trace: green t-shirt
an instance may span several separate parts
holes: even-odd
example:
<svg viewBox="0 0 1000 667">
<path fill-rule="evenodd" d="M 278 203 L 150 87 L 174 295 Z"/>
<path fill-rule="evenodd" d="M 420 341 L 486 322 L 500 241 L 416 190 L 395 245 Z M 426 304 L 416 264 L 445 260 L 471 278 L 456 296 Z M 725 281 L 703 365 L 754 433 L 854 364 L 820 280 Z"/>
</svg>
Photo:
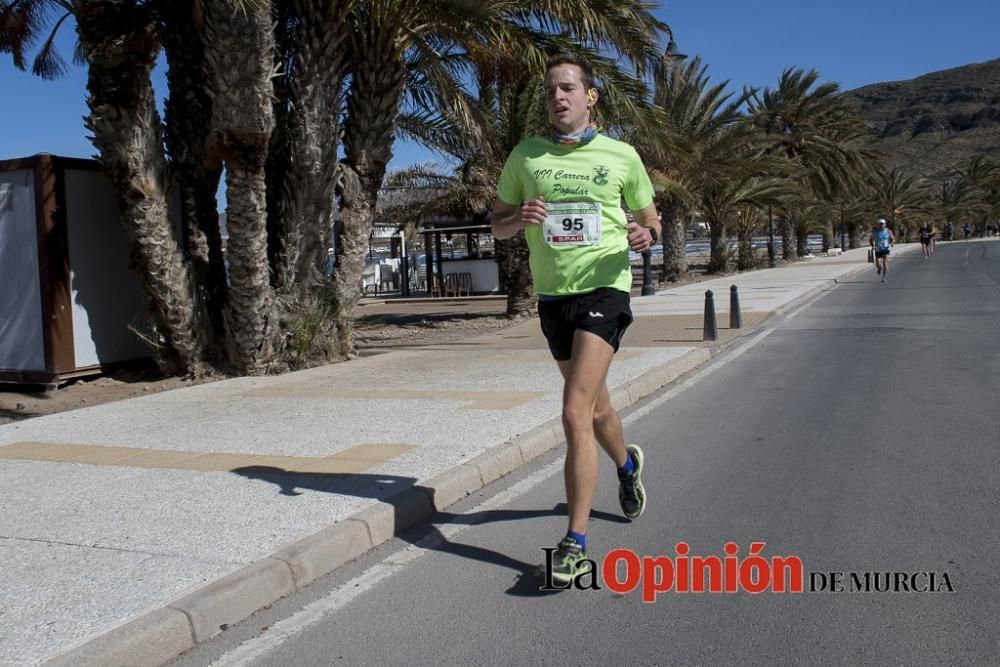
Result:
<svg viewBox="0 0 1000 667">
<path fill-rule="evenodd" d="M 628 255 L 627 226 L 622 200 L 635 212 L 653 203 L 654 190 L 639 156 L 629 144 L 599 135 L 588 143 L 580 145 L 559 145 L 544 137 L 537 136 L 521 141 L 510 154 L 500 177 L 497 190 L 498 199 L 516 208 L 527 200 L 541 196 L 547 204 L 558 203 L 597 202 L 601 205 L 600 242 L 594 245 L 551 245 L 545 242 L 541 225 L 526 225 L 525 232 L 529 253 L 529 262 L 536 293 L 540 295 L 559 296 L 587 293 L 605 286 L 629 293 L 633 282 Z"/>
</svg>

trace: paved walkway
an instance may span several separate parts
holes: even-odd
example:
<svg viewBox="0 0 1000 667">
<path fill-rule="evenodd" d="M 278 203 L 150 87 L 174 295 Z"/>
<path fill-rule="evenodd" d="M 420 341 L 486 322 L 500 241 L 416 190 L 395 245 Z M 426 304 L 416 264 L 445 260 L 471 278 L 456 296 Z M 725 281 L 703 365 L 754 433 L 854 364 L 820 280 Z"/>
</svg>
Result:
<svg viewBox="0 0 1000 667">
<path fill-rule="evenodd" d="M 534 320 L 518 326 L 456 343 L 402 349 L 278 377 L 241 378 L 32 419 L 0 427 L 0 665 L 34 664 L 61 653 L 57 664 L 158 664 L 389 538 L 400 529 L 422 519 L 560 443 L 560 378 Z M 609 384 L 619 407 L 632 403 L 708 359 L 715 349 L 700 342 L 705 289 L 715 290 L 721 345 L 776 311 L 786 309 L 866 266 L 864 249 L 835 258 L 817 258 L 786 267 L 711 280 L 632 299 L 637 319 L 610 371 Z M 740 286 L 744 330 L 728 330 L 729 285 Z"/>
</svg>

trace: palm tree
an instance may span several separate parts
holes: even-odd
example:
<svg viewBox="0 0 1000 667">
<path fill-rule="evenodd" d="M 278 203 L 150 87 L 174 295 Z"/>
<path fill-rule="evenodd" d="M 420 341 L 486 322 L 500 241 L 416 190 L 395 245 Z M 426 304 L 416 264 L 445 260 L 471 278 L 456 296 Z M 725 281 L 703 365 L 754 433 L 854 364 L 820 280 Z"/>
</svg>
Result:
<svg viewBox="0 0 1000 667">
<path fill-rule="evenodd" d="M 294 273 L 299 292 L 315 294 L 322 278 L 334 171 L 333 160 L 305 158 L 287 163 L 299 181 L 293 190 L 319 214 L 295 216 L 295 206 L 285 206 L 286 218 L 308 218 L 309 230 L 278 224 L 270 238 L 285 248 L 308 236 L 308 252 L 268 258 L 264 222 L 264 162 L 273 126 L 271 107 L 274 46 L 269 2 L 244 0 L 241 10 L 228 0 L 116 1 L 11 0 L 0 4 L 0 49 L 11 52 L 18 66 L 25 67 L 27 52 L 57 10 L 56 29 L 73 14 L 80 40 L 79 56 L 88 66 L 91 114 L 87 121 L 102 161 L 119 195 L 125 230 L 132 247 L 132 263 L 145 285 L 156 330 L 157 357 L 166 372 L 198 373 L 206 366 L 249 373 L 272 365 L 283 339 L 275 323 L 287 323 L 287 310 L 302 307 L 293 299 L 276 310 L 271 276 L 288 276 L 287 265 L 310 253 L 308 270 Z M 319 130 L 337 119 L 339 93 L 325 85 L 338 70 L 337 14 L 350 3 L 319 0 L 300 0 L 280 4 L 293 27 L 283 30 L 297 37 L 280 79 L 299 97 L 278 99 L 275 105 L 294 106 L 298 120 L 322 118 L 288 143 L 294 151 L 310 137 L 330 155 L 336 155 L 335 132 Z M 162 44 L 167 46 L 168 76 L 167 131 L 164 135 L 148 78 Z M 229 273 L 225 268 L 215 208 L 215 194 L 224 163 L 228 168 Z M 167 183 L 175 179 L 181 192 L 183 241 L 179 246 L 166 215 Z M 47 78 L 59 73 L 62 61 L 52 48 L 52 35 L 39 49 L 34 70 Z M 302 162 L 321 175 L 319 185 L 302 176 Z M 323 91 L 310 98 L 303 91 Z"/>
<path fill-rule="evenodd" d="M 193 274 L 196 294 L 207 310 L 206 352 L 209 365 L 217 367 L 225 363 L 225 342 L 227 335 L 224 316 L 228 286 L 216 197 L 222 174 L 222 161 L 214 157 L 210 160 L 207 148 L 212 116 L 212 99 L 206 77 L 203 31 L 197 19 L 201 5 L 195 0 L 176 0 L 160 6 L 160 32 L 168 67 L 166 72 L 170 94 L 166 101 L 164 120 L 164 137 L 165 155 L 180 199 L 181 251 Z"/>
<path fill-rule="evenodd" d="M 338 271 L 335 277 L 342 353 L 350 353 L 350 314 L 357 297 L 356 286 L 373 220 L 375 202 L 391 152 L 404 93 L 411 95 L 411 106 L 425 113 L 424 120 L 436 125 L 436 142 L 444 136 L 443 126 L 478 133 L 486 124 L 475 121 L 470 99 L 463 97 L 456 70 L 464 67 L 476 77 L 482 90 L 496 83 L 504 86 L 515 68 L 540 80 L 546 51 L 558 49 L 582 52 L 592 55 L 596 73 L 605 84 L 604 95 L 620 114 L 636 113 L 641 85 L 622 75 L 614 58 L 596 55 L 599 48 L 624 57 L 641 71 L 654 59 L 660 24 L 642 2 L 608 3 L 595 0 L 573 3 L 541 3 L 524 0 L 473 7 L 442 0 L 419 3 L 384 0 L 358 3 L 355 24 L 364 28 L 352 37 L 353 63 L 345 124 L 343 179 L 340 191 L 344 232 L 337 245 Z M 498 245 L 509 293 L 508 313 L 521 312 L 534 304 L 522 238 Z M 408 63 L 423 66 L 423 86 L 406 86 Z M 512 146 L 498 146 L 490 157 L 501 164 Z M 432 111 L 436 108 L 448 110 L 450 117 Z M 465 149 L 456 145 L 443 151 Z M 514 118 L 510 128 L 519 126 Z"/>
<path fill-rule="evenodd" d="M 957 170 L 957 175 L 969 190 L 972 201 L 975 220 L 975 233 L 981 236 L 985 235 L 987 225 L 990 219 L 996 217 L 1000 211 L 1000 165 L 982 156 L 975 156 L 962 169 Z"/>
<path fill-rule="evenodd" d="M 764 219 L 764 214 L 759 207 L 751 205 L 745 205 L 737 208 L 733 223 L 737 233 L 738 244 L 737 255 L 737 270 L 743 271 L 755 268 L 755 254 L 753 246 L 753 235 L 760 229 Z"/>
<path fill-rule="evenodd" d="M 163 154 L 163 132 L 149 76 L 160 49 L 156 14 L 149 5 L 132 2 L 102 2 L 98 0 L 77 0 L 73 6 L 82 53 L 88 64 L 88 103 L 91 112 L 86 121 L 104 168 L 116 189 L 131 249 L 131 263 L 141 276 L 159 337 L 158 360 L 167 371 L 200 372 L 208 343 L 202 322 L 208 317 L 188 266 L 184 261 L 167 216 L 167 169 Z"/>
<path fill-rule="evenodd" d="M 193 276 L 186 265 L 167 218 L 166 194 L 169 175 L 162 153 L 163 131 L 149 78 L 160 49 L 158 15 L 152 3 L 45 0 L 7 0 L 0 3 L 0 52 L 11 53 L 16 67 L 27 68 L 27 52 L 36 46 L 47 29 L 49 35 L 38 47 L 31 68 L 36 75 L 46 79 L 57 78 L 65 69 L 65 63 L 54 47 L 56 32 L 73 17 L 79 38 L 75 60 L 88 63 L 88 102 L 91 112 L 86 121 L 104 168 L 116 190 L 131 250 L 131 264 L 141 277 L 158 337 L 153 354 L 162 368 L 169 372 L 199 372 L 210 344 L 199 323 L 206 313 Z"/>
<path fill-rule="evenodd" d="M 775 89 L 765 87 L 762 93 L 751 91 L 749 109 L 757 125 L 772 142 L 772 150 L 779 151 L 796 167 L 791 176 L 814 194 L 813 198 L 828 200 L 845 191 L 853 176 L 861 166 L 870 164 L 872 156 L 862 151 L 862 142 L 868 129 L 858 114 L 839 93 L 839 83 L 819 83 L 819 73 L 815 70 L 786 69 L 782 74 Z M 794 221 L 796 211 L 787 209 L 781 217 L 783 256 L 787 259 L 794 259 L 805 250 L 806 239 L 796 236 Z"/>
<path fill-rule="evenodd" d="M 963 179 L 957 180 L 948 180 L 941 184 L 941 188 L 934 196 L 934 204 L 937 213 L 944 222 L 946 227 L 944 231 L 946 238 L 950 240 L 956 227 L 961 225 L 962 221 L 973 218 L 975 214 L 976 204 L 973 190 Z"/>
<path fill-rule="evenodd" d="M 275 123 L 268 150 L 267 177 L 269 258 L 273 273 L 272 281 L 279 294 L 290 294 L 298 304 L 316 302 L 321 296 L 333 221 L 334 191 L 338 171 L 337 156 L 345 82 L 349 69 L 348 41 L 351 33 L 350 19 L 357 0 L 297 0 L 276 4 L 275 67 L 282 74 L 275 79 L 274 113 Z"/>
<path fill-rule="evenodd" d="M 693 202 L 696 176 L 709 168 L 704 163 L 706 157 L 719 148 L 718 137 L 734 124 L 746 120 L 739 110 L 746 100 L 725 92 L 728 81 L 710 86 L 706 67 L 699 57 L 678 65 L 666 57 L 655 73 L 653 107 L 662 113 L 666 132 L 650 137 L 655 141 L 668 143 L 669 150 L 663 151 L 660 161 L 648 150 L 641 150 L 648 166 L 653 170 L 653 179 L 659 190 L 657 199 L 663 222 L 663 259 L 661 281 L 677 281 L 687 272 L 685 219 Z"/>
<path fill-rule="evenodd" d="M 230 0 L 203 0 L 207 82 L 214 99 L 209 147 L 222 158 L 226 167 L 227 201 L 226 221 L 229 232 L 227 248 L 230 282 L 225 316 L 234 349 L 232 359 L 240 373 L 254 373 L 265 368 L 274 355 L 276 343 L 275 295 L 270 281 L 266 231 L 267 221 L 265 168 L 268 146 L 274 122 L 271 98 L 273 93 L 271 81 L 274 38 L 269 5 L 249 2 L 243 11 L 234 11 Z"/>
<path fill-rule="evenodd" d="M 507 156 L 520 141 L 541 130 L 546 122 L 539 74 L 515 65 L 486 61 L 477 66 L 477 98 L 467 100 L 467 115 L 425 110 L 404 115 L 400 127 L 409 136 L 457 163 L 450 174 L 418 168 L 395 175 L 395 184 L 413 185 L 424 179 L 432 179 L 438 191 L 437 195 L 416 212 L 417 217 L 438 214 L 487 221 L 490 209 L 496 196 L 496 186 Z M 513 317 L 530 313 L 535 305 L 530 273 L 527 267 L 527 245 L 522 234 L 511 239 L 494 241 L 501 280 L 507 293 L 507 315 Z"/>
<path fill-rule="evenodd" d="M 779 201 L 786 188 L 784 181 L 776 176 L 765 156 L 758 154 L 757 159 L 747 157 L 743 165 L 733 165 L 728 169 L 698 183 L 695 189 L 694 211 L 709 225 L 710 237 L 710 257 L 707 272 L 727 271 L 729 257 L 728 240 L 728 227 L 737 221 L 740 211 L 748 207 L 766 207 Z"/>
<path fill-rule="evenodd" d="M 916 176 L 908 175 L 900 168 L 895 168 L 888 172 L 884 172 L 875 180 L 870 197 L 873 205 L 880 215 L 888 220 L 896 238 L 902 242 L 908 242 L 910 226 L 921 221 L 930 210 L 930 197 Z"/>
</svg>

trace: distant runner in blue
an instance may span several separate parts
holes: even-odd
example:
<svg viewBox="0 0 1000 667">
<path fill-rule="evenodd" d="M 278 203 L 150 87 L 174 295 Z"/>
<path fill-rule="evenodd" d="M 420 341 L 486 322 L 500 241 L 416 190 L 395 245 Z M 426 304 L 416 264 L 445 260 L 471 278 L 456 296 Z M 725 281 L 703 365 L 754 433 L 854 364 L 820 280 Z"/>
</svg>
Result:
<svg viewBox="0 0 1000 667">
<path fill-rule="evenodd" d="M 876 268 L 877 274 L 881 275 L 881 283 L 887 283 L 888 262 L 888 258 L 891 248 L 894 244 L 894 236 L 891 230 L 887 228 L 887 224 L 885 219 L 878 219 L 876 228 L 873 232 L 870 239 L 870 244 L 874 250 Z"/>
</svg>

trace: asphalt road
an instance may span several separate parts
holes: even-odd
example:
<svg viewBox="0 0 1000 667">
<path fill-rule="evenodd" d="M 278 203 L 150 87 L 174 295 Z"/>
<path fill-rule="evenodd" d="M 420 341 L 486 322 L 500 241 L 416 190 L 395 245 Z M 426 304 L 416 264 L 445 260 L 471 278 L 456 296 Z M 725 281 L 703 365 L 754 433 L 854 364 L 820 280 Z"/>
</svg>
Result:
<svg viewBox="0 0 1000 667">
<path fill-rule="evenodd" d="M 258 615 L 176 661 L 176 665 L 477 664 L 663 664 L 692 663 L 817 664 L 996 664 L 1000 658 L 1000 536 L 1000 242 L 943 243 L 929 261 L 916 254 L 891 260 L 888 284 L 880 284 L 873 270 L 842 285 L 790 317 L 774 321 L 759 342 L 626 426 L 628 440 L 643 444 L 647 454 L 646 485 L 650 500 L 646 514 L 632 525 L 620 518 L 613 467 L 606 460 L 589 536 L 592 558 L 622 547 L 647 556 L 675 556 L 675 543 L 687 542 L 692 555 L 724 555 L 723 544 L 734 541 L 744 558 L 752 541 L 766 542 L 763 556 L 797 556 L 804 565 L 805 593 L 662 593 L 654 604 L 643 604 L 640 589 L 622 596 L 607 589 L 539 592 L 540 547 L 556 543 L 565 529 L 562 482 L 555 454 L 469 500 L 432 526 L 413 531 Z M 930 578 L 911 573 L 935 573 L 938 592 L 850 591 L 851 575 L 906 573 L 907 581 L 928 588 Z M 812 573 L 845 572 L 844 592 L 811 592 Z M 462 514 L 483 501 L 488 507 Z"/>
</svg>

